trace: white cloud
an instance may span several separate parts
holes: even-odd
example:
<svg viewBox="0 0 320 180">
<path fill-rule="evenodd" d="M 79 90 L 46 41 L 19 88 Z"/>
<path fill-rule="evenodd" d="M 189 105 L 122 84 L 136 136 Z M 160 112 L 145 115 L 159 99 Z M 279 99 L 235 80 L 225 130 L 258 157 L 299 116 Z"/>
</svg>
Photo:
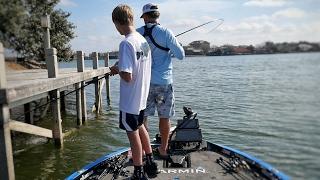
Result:
<svg viewBox="0 0 320 180">
<path fill-rule="evenodd" d="M 295 42 L 299 41 L 304 40 L 312 42 L 320 42 L 320 24 L 315 17 L 320 17 L 318 13 L 318 15 L 312 12 L 308 14 L 302 11 L 303 13 L 299 11 L 289 9 L 285 10 L 278 11 L 270 15 L 263 14 L 258 16 L 254 16 L 241 19 L 238 21 L 231 22 L 227 22 L 217 29 L 211 36 L 207 35 L 204 40 L 208 40 L 213 45 L 233 44 L 236 45 L 247 45 L 251 44 L 256 45 L 266 41 L 283 42 Z M 302 17 L 312 17 L 312 19 L 305 19 L 305 21 L 302 21 L 299 19 L 296 20 L 291 18 L 300 18 Z M 282 18 L 290 18 L 290 20 L 284 19 Z M 291 13 L 293 12 L 300 12 L 298 13 Z"/>
<path fill-rule="evenodd" d="M 200 0 L 202 1 L 194 0 L 189 0 L 185 1 L 179 0 L 172 0 L 168 1 L 165 1 L 159 4 L 160 12 L 161 13 L 160 18 L 160 24 L 167 28 L 171 29 L 175 34 L 180 33 L 211 20 L 218 19 L 218 14 L 222 14 L 220 12 L 233 7 L 235 4 L 229 1 L 224 1 Z M 210 24 L 205 28 L 200 28 L 187 34 L 190 36 L 194 35 L 197 36 L 196 32 L 200 32 L 209 31 L 210 27 L 213 28 L 214 24 Z M 184 38 L 188 38 L 185 35 Z"/>
<path fill-rule="evenodd" d="M 78 5 L 74 2 L 72 1 L 74 0 L 61 0 L 59 3 L 59 5 L 66 7 L 75 7 Z"/>
<path fill-rule="evenodd" d="M 291 18 L 301 18 L 306 16 L 306 14 L 303 10 L 296 8 L 287 8 L 289 9 L 282 10 L 274 13 L 272 16 L 276 18 L 282 17 Z"/>
<path fill-rule="evenodd" d="M 288 2 L 285 0 L 250 0 L 246 2 L 242 5 L 246 6 L 263 7 L 280 7 L 286 5 Z"/>
<path fill-rule="evenodd" d="M 296 8 L 289 8 L 283 10 L 277 11 L 270 15 L 263 14 L 258 16 L 254 16 L 245 18 L 244 20 L 250 22 L 255 22 L 259 23 L 269 21 L 275 21 L 284 18 L 297 19 L 307 17 L 311 17 L 311 14 L 304 11 L 300 9 Z"/>
<path fill-rule="evenodd" d="M 295 42 L 299 41 L 304 40 L 312 42 L 320 42 L 320 33 L 316 33 L 320 31 L 320 23 L 315 21 L 311 22 L 307 22 L 299 24 L 293 23 L 289 23 L 283 24 L 270 21 L 262 22 L 255 22 L 243 21 L 238 23 L 232 23 L 226 24 L 219 29 L 214 35 L 210 37 L 208 35 L 207 40 L 213 45 L 233 44 L 236 45 L 247 45 L 251 44 L 256 45 L 266 41 L 283 42 Z"/>
</svg>

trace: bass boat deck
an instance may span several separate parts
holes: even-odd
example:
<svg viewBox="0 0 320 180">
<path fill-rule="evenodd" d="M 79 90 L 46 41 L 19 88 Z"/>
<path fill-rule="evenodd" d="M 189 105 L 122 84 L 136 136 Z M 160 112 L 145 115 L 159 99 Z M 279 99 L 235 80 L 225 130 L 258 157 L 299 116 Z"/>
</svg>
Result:
<svg viewBox="0 0 320 180">
<path fill-rule="evenodd" d="M 168 153 L 171 157 L 166 160 L 161 160 L 156 154 L 154 157 L 158 165 L 160 172 L 154 179 L 161 180 L 208 180 L 212 179 L 233 180 L 266 180 L 288 180 L 288 176 L 274 168 L 269 164 L 250 155 L 235 149 L 225 146 L 202 140 L 202 135 L 196 115 L 190 108 L 184 108 L 186 116 L 182 120 L 178 120 L 178 124 L 171 133 L 169 140 L 169 146 Z M 133 167 L 130 148 L 124 148 L 99 158 L 94 162 L 87 165 L 80 170 L 75 172 L 65 179 L 70 180 L 85 180 L 98 179 L 102 180 L 125 179 L 129 179 L 133 172 Z M 158 148 L 162 138 L 157 135 L 152 143 L 152 148 Z"/>
</svg>

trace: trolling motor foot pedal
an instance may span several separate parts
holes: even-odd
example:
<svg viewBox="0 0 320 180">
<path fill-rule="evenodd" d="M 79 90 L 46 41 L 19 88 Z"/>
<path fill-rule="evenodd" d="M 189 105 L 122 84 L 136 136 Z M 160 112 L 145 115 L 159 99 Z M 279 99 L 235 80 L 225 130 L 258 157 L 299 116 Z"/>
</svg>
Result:
<svg viewBox="0 0 320 180">
<path fill-rule="evenodd" d="M 192 155 L 188 154 L 184 156 L 177 155 L 173 156 L 172 156 L 168 159 L 167 160 L 163 160 L 163 168 L 191 168 L 191 156 Z"/>
</svg>

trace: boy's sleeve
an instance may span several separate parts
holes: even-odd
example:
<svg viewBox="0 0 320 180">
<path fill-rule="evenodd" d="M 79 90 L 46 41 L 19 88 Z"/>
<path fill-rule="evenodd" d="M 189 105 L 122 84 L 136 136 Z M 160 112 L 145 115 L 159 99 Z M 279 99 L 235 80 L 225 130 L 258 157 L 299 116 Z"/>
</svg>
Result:
<svg viewBox="0 0 320 180">
<path fill-rule="evenodd" d="M 119 72 L 125 72 L 132 73 L 133 64 L 134 60 L 134 50 L 132 46 L 129 42 L 125 41 L 124 41 L 120 43 L 119 52 L 119 62 L 118 64 Z"/>
</svg>

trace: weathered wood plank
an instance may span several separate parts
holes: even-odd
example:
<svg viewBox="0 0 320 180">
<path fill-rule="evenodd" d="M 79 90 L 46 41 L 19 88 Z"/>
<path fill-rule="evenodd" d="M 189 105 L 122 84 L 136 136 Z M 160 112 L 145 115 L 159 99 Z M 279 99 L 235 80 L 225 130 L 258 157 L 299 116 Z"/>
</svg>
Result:
<svg viewBox="0 0 320 180">
<path fill-rule="evenodd" d="M 53 131 L 45 128 L 44 128 L 29 124 L 13 120 L 10 120 L 9 125 L 10 130 L 26 133 L 30 134 L 35 135 L 41 136 L 49 138 L 53 138 L 52 132 Z"/>
<path fill-rule="evenodd" d="M 82 121 L 84 124 L 87 120 L 87 111 L 86 100 L 86 96 L 85 87 L 84 89 L 85 82 L 83 81 L 81 81 L 80 86 L 83 87 L 80 91 L 81 105 L 82 117 Z M 84 58 L 84 54 L 83 51 L 77 51 L 77 68 L 78 72 L 84 72 L 85 70 Z"/>
<path fill-rule="evenodd" d="M 61 91 L 60 89 L 60 98 L 61 112 L 64 113 L 66 112 L 66 100 L 65 91 Z"/>
<path fill-rule="evenodd" d="M 60 93 L 58 89 L 53 89 L 53 90 L 49 92 L 50 98 L 50 103 L 52 111 L 53 119 L 53 127 L 52 131 L 54 142 L 55 140 L 55 145 L 59 147 L 63 146 L 63 139 L 61 114 L 60 99 L 59 101 L 60 95 Z M 57 53 L 55 48 L 50 48 L 45 50 L 46 60 L 48 72 L 48 78 L 51 79 L 56 79 L 59 75 L 58 68 Z"/>
<path fill-rule="evenodd" d="M 109 75 L 107 75 L 105 76 L 106 84 L 106 94 L 107 104 L 110 109 L 111 104 L 110 93 L 110 80 Z M 105 67 L 109 67 L 109 52 L 105 58 L 105 62 L 104 60 L 105 64 Z"/>
<path fill-rule="evenodd" d="M 95 111 L 97 116 L 99 115 L 100 111 L 100 96 L 99 91 L 100 83 L 98 79 L 98 77 L 94 77 L 95 83 L 94 81 L 95 87 Z M 99 68 L 98 54 L 96 52 L 92 52 L 92 59 L 93 65 L 93 69 L 98 70 Z"/>
<path fill-rule="evenodd" d="M 6 89 L 0 89 L 0 98 L 1 96 L 0 100 L 0 104 L 8 104 L 7 91 Z"/>
<path fill-rule="evenodd" d="M 76 83 L 75 85 L 76 95 L 76 104 L 77 120 L 77 125 L 80 126 L 82 125 L 82 110 L 81 103 L 82 105 L 81 100 L 81 92 L 80 87 L 81 89 L 81 85 L 80 83 Z"/>
<path fill-rule="evenodd" d="M 58 146 L 62 146 L 63 144 L 63 139 L 62 126 L 61 121 L 62 123 L 60 108 L 60 101 L 56 101 L 55 99 L 58 99 L 60 96 L 59 90 L 52 90 L 54 91 L 50 91 L 50 99 L 51 103 L 50 103 L 53 115 L 53 130 L 52 130 L 54 141 L 55 139 L 55 144 Z"/>
<path fill-rule="evenodd" d="M 85 88 L 83 88 L 81 90 L 81 99 L 82 115 L 82 121 L 84 124 L 87 120 L 87 116 L 88 118 L 87 113 L 86 97 L 86 93 Z M 85 83 L 83 80 L 81 83 L 82 88 L 83 87 L 84 87 Z"/>
<path fill-rule="evenodd" d="M 7 88 L 7 84 L 6 73 L 5 66 L 6 68 L 4 57 L 4 51 L 2 43 L 0 41 L 0 88 Z"/>
<path fill-rule="evenodd" d="M 34 123 L 33 116 L 34 115 L 32 105 L 31 103 L 26 103 L 25 105 L 24 103 L 24 108 L 25 122 L 29 124 L 33 124 Z"/>
<path fill-rule="evenodd" d="M 54 48 L 47 48 L 49 49 L 45 49 L 45 53 L 46 57 L 45 56 L 46 62 L 46 64 L 48 72 L 48 78 L 54 78 L 58 77 L 59 72 L 58 69 L 58 63 L 56 55 L 57 55 L 57 50 Z"/>
<path fill-rule="evenodd" d="M 33 80 L 29 82 L 26 82 L 22 85 L 18 86 L 10 87 L 7 89 L 9 104 L 18 101 L 20 101 L 31 96 L 33 96 L 53 90 L 63 88 L 63 87 L 72 85 L 79 82 L 88 80 L 98 76 L 104 76 L 105 74 L 110 72 L 109 68 L 100 68 L 96 70 L 90 70 L 83 72 L 68 74 L 60 77 L 47 79 Z"/>
<path fill-rule="evenodd" d="M 4 57 L 4 52 L 3 47 L 1 42 L 0 45 L 0 90 L 2 89 L 4 93 L 3 93 L 1 98 L 3 98 L 4 99 L 0 105 L 0 163 L 1 161 L 0 170 L 0 179 L 7 179 L 11 180 L 15 179 L 14 168 L 12 149 L 11 136 L 9 125 L 9 117 L 10 119 L 8 104 L 7 95 L 5 90 L 7 87 L 6 75 Z"/>
</svg>

